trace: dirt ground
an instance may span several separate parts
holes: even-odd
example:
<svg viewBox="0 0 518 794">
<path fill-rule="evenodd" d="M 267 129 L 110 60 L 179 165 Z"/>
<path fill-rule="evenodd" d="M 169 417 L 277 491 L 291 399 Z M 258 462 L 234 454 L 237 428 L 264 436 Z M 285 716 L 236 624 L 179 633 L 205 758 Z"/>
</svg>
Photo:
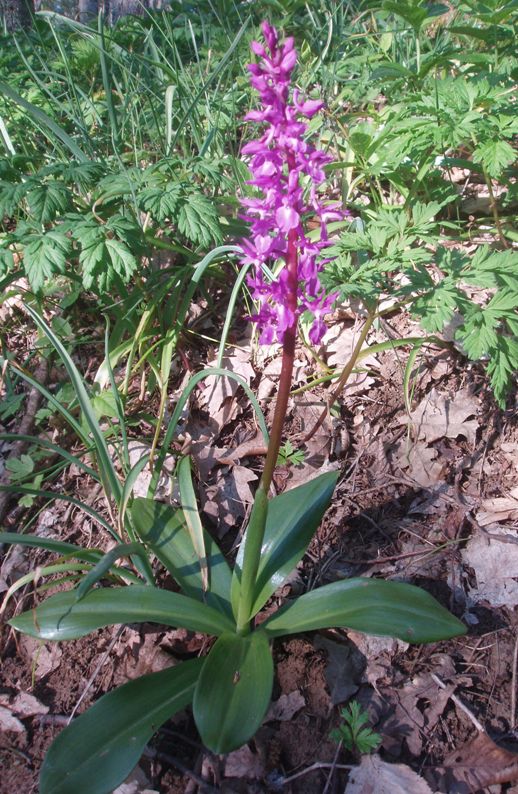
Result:
<svg viewBox="0 0 518 794">
<path fill-rule="evenodd" d="M 518 792 L 517 675 L 518 533 L 518 430 L 515 412 L 497 410 L 480 367 L 468 366 L 456 350 L 429 349 L 417 360 L 407 406 L 403 381 L 406 353 L 393 350 L 367 359 L 342 397 L 339 407 L 306 444 L 303 464 L 279 467 L 274 483 L 279 492 L 330 468 L 342 471 L 334 500 L 304 560 L 267 608 L 272 611 L 289 596 L 340 578 L 363 575 L 408 581 L 423 587 L 468 624 L 468 635 L 448 642 L 416 647 L 401 642 L 337 629 L 279 641 L 275 647 L 276 675 L 272 707 L 253 742 L 225 758 L 213 758 L 202 749 L 188 710 L 160 728 L 135 774 L 117 790 L 119 794 L 197 792 L 368 792 Z M 18 635 L 4 624 L 1 631 L 0 719 L 0 794 L 36 792 L 38 772 L 47 747 L 73 714 L 81 713 L 99 696 L 124 681 L 206 651 L 204 637 L 150 625 L 106 629 L 77 641 L 52 646 Z M 205 520 L 231 554 L 261 467 L 261 457 L 246 452 L 257 445 L 255 424 L 245 395 L 228 380 L 223 389 L 206 383 L 196 394 L 181 430 L 190 440 Z M 3 523 L 12 531 L 33 516 L 32 532 L 100 547 L 106 542 L 95 525 L 73 506 L 57 502 L 22 509 L 11 500 Z M 368 711 L 370 727 L 382 737 L 377 753 L 360 758 L 331 740 L 330 733 L 340 722 L 340 709 L 354 699 Z M 264 351 L 250 364 L 250 352 L 236 344 L 224 364 L 249 380 L 268 415 L 278 373 L 278 350 Z M 293 398 L 286 434 L 296 448 L 326 404 L 323 386 L 300 393 Z M 2 589 L 49 558 L 45 551 L 5 549 L 0 576 Z M 359 329 L 347 318 L 334 326 L 326 350 L 328 365 L 340 367 Z M 69 469 L 53 487 L 64 488 L 99 508 L 103 502 L 84 476 Z M 10 600 L 5 617 L 42 599 L 30 583 Z M 299 388 L 312 380 L 316 365 L 304 348 L 299 350 L 296 373 Z M 398 334 L 417 332 L 395 317 Z M 370 344 L 387 338 L 382 327 L 369 337 Z"/>
</svg>

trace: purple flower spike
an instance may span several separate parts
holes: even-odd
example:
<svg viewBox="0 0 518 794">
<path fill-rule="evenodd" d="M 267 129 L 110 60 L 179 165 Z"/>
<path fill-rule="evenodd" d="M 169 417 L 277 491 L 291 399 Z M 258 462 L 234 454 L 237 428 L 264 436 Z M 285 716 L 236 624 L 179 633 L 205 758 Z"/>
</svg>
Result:
<svg viewBox="0 0 518 794">
<path fill-rule="evenodd" d="M 254 265 L 254 273 L 247 278 L 253 297 L 259 304 L 258 312 L 250 318 L 258 324 L 261 343 L 271 343 L 275 338 L 282 343 L 287 329 L 294 328 L 299 315 L 307 310 L 312 313 L 314 320 L 309 332 L 310 339 L 315 345 L 319 343 L 326 330 L 324 315 L 331 310 L 334 296 L 326 296 L 319 279 L 319 273 L 323 265 L 322 250 L 328 245 L 327 222 L 341 219 L 346 214 L 335 204 L 326 207 L 322 202 L 316 188 L 324 179 L 323 166 L 332 159 L 324 152 L 314 149 L 304 137 L 308 125 L 300 118 L 312 118 L 323 106 L 323 101 L 303 99 L 297 89 L 293 90 L 292 105 L 289 101 L 291 74 L 298 60 L 292 37 L 280 42 L 277 31 L 266 21 L 261 26 L 266 45 L 254 41 L 251 45 L 252 52 L 261 60 L 248 66 L 251 84 L 260 94 L 261 108 L 248 113 L 244 120 L 266 124 L 266 128 L 260 138 L 243 146 L 243 153 L 248 157 L 252 179 L 248 182 L 260 191 L 261 197 L 242 200 L 243 219 L 250 223 L 250 238 L 242 242 L 242 263 Z M 296 261 L 296 300 L 294 283 L 285 267 L 276 280 L 271 281 L 267 274 L 278 259 L 294 257 Z M 309 242 L 302 223 L 309 213 L 315 215 L 321 230 L 320 243 Z M 303 182 L 309 198 L 304 200 L 301 177 L 307 177 Z"/>
</svg>

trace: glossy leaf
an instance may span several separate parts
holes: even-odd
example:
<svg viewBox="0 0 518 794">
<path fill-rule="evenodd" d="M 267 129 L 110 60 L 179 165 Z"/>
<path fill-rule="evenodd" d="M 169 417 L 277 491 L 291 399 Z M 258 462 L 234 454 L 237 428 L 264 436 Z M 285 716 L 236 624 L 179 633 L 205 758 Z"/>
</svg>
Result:
<svg viewBox="0 0 518 794">
<path fill-rule="evenodd" d="M 202 588 L 204 593 L 208 590 L 209 584 L 209 572 L 204 539 L 204 532 L 200 517 L 192 480 L 191 461 L 189 456 L 183 456 L 180 460 L 177 466 L 177 476 L 183 515 L 189 532 L 192 544 L 197 556 L 201 571 Z"/>
<path fill-rule="evenodd" d="M 269 637 L 273 637 L 332 627 L 343 627 L 370 634 L 396 637 L 410 643 L 425 643 L 448 639 L 466 633 L 465 625 L 444 608 L 428 593 L 420 588 L 409 584 L 364 578 L 355 578 L 333 583 L 314 590 L 290 602 L 262 624 L 262 628 Z"/>
<path fill-rule="evenodd" d="M 66 640 L 81 637 L 99 628 L 117 624 L 151 622 L 216 635 L 233 629 L 232 622 L 212 608 L 186 596 L 148 586 L 136 585 L 92 590 L 77 603 L 75 591 L 62 592 L 51 597 L 34 610 L 28 611 L 8 621 L 15 628 L 34 637 L 49 640 Z"/>
<path fill-rule="evenodd" d="M 175 713 L 190 703 L 203 660 L 192 660 L 159 672 L 143 676 L 112 691 L 102 697 L 87 711 L 78 717 L 60 733 L 49 749 L 41 771 L 39 794 L 108 794 L 124 780 L 138 762 L 146 744 L 159 727 Z"/>
<path fill-rule="evenodd" d="M 280 587 L 302 558 L 331 500 L 338 476 L 338 471 L 323 474 L 306 483 L 269 500 L 264 539 L 262 547 L 252 611 L 252 616 L 258 612 L 272 594 Z M 239 580 L 245 543 L 243 539 L 237 558 L 234 578 L 232 584 L 232 603 L 236 611 L 239 597 Z"/>
<path fill-rule="evenodd" d="M 200 565 L 182 511 L 151 499 L 137 497 L 130 509 L 131 519 L 138 534 L 168 570 L 188 596 L 205 602 L 226 615 L 232 616 L 230 601 L 231 571 L 221 551 L 211 536 L 204 530 L 204 542 L 209 578 L 208 592 L 204 592 Z"/>
<path fill-rule="evenodd" d="M 224 634 L 216 641 L 205 661 L 196 688 L 193 703 L 194 716 L 199 733 L 206 747 L 216 753 L 227 753 L 243 745 L 253 736 L 259 727 L 269 706 L 273 683 L 273 661 L 267 638 L 263 631 L 259 630 L 245 636 L 234 634 Z"/>
<path fill-rule="evenodd" d="M 130 544 L 119 544 L 103 555 L 93 568 L 86 574 L 78 586 L 75 591 L 77 601 L 81 600 L 102 578 L 106 576 L 118 559 L 132 555 L 144 557 L 147 560 L 143 546 L 138 543 L 132 543 Z"/>
</svg>

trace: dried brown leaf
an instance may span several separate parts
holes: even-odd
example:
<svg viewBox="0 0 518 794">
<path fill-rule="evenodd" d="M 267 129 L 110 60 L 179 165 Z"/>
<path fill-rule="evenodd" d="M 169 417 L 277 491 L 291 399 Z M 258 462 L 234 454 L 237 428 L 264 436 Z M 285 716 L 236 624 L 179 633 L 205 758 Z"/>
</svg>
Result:
<svg viewBox="0 0 518 794">
<path fill-rule="evenodd" d="M 419 442 L 410 446 L 406 440 L 397 444 L 394 449 L 395 453 L 394 462 L 403 470 L 407 469 L 410 477 L 425 488 L 427 488 L 434 485 L 442 480 L 443 465 L 438 458 L 438 454 L 436 450 L 427 446 L 423 443 Z"/>
<path fill-rule="evenodd" d="M 327 362 L 329 366 L 338 370 L 343 369 L 350 359 L 359 336 L 362 327 L 349 326 L 345 327 L 340 324 L 336 324 L 327 331 L 322 342 L 327 353 Z M 373 385 L 374 379 L 366 372 L 360 371 L 351 375 L 344 390 L 344 397 L 366 391 Z M 358 363 L 358 368 L 362 370 L 380 366 L 375 355 L 368 355 Z"/>
<path fill-rule="evenodd" d="M 352 641 L 361 654 L 366 658 L 367 665 L 362 678 L 375 686 L 380 678 L 385 677 L 390 670 L 393 658 L 396 654 L 408 649 L 408 643 L 397 639 L 386 637 L 368 635 L 349 630 L 347 633 L 348 639 Z"/>
<path fill-rule="evenodd" d="M 464 436 L 472 445 L 475 440 L 475 435 L 478 425 L 476 419 L 469 419 L 477 414 L 478 408 L 478 400 L 466 389 L 461 390 L 452 398 L 447 395 L 438 393 L 434 387 L 409 416 L 415 431 L 417 438 L 425 440 L 429 444 L 444 437 L 455 439 L 459 436 Z M 406 424 L 409 419 L 405 416 L 400 419 L 400 424 Z"/>
<path fill-rule="evenodd" d="M 487 600 L 492 606 L 505 606 L 509 608 L 518 605 L 518 543 L 511 542 L 516 539 L 516 533 L 511 529 L 504 528 L 497 525 L 491 531 L 491 536 L 481 532 L 470 539 L 466 547 L 462 552 L 463 564 L 474 569 L 476 580 L 476 587 L 470 588 L 469 593 L 470 598 L 476 603 Z"/>
<path fill-rule="evenodd" d="M 470 794 L 495 784 L 502 784 L 518 780 L 518 754 L 498 746 L 485 732 L 479 732 L 474 738 L 457 750 L 449 754 L 444 760 L 443 767 L 448 770 L 451 786 L 450 790 Z"/>
<path fill-rule="evenodd" d="M 324 650 L 327 656 L 327 662 L 325 670 L 325 677 L 331 700 L 333 706 L 344 702 L 357 692 L 362 679 L 366 664 L 365 658 L 353 643 L 337 643 L 319 635 L 315 642 L 315 649 Z"/>
<path fill-rule="evenodd" d="M 299 690 L 295 690 L 287 694 L 282 694 L 279 699 L 271 704 L 264 721 L 266 722 L 275 721 L 290 721 L 296 713 L 301 709 L 305 707 L 306 703 L 305 698 Z"/>
<path fill-rule="evenodd" d="M 481 508 L 476 514 L 476 520 L 480 526 L 486 526 L 490 524 L 511 520 L 514 521 L 518 519 L 518 499 L 514 495 L 509 496 L 482 500 Z M 513 493 L 518 489 L 514 489 Z"/>
<path fill-rule="evenodd" d="M 239 412 L 239 407 L 234 398 L 239 388 L 239 384 L 232 378 L 225 376 L 210 376 L 204 380 L 204 387 L 200 389 L 198 397 L 199 404 L 205 408 L 220 430 L 228 422 L 236 417 Z M 250 355 L 248 351 L 233 348 L 227 356 L 223 358 L 222 367 L 238 375 L 249 384 L 256 373 L 250 363 Z M 207 366 L 216 366 L 216 358 L 212 361 L 208 362 Z"/>
<path fill-rule="evenodd" d="M 28 636 L 23 635 L 20 639 L 20 644 L 26 656 L 34 666 L 34 673 L 36 678 L 39 679 L 44 677 L 58 668 L 61 662 L 63 652 L 59 645 L 53 643 L 43 644 L 39 641 Z"/>
<path fill-rule="evenodd" d="M 7 695 L 0 696 L 0 705 L 7 707 L 17 716 L 25 718 L 40 714 L 48 714 L 49 708 L 42 703 L 34 696 L 29 693 L 23 692 L 19 692 L 14 698 L 10 700 Z"/>
<path fill-rule="evenodd" d="M 0 729 L 2 732 L 25 733 L 25 728 L 22 722 L 12 714 L 11 710 L 3 706 L 0 706 Z"/>
<path fill-rule="evenodd" d="M 226 756 L 225 761 L 225 776 L 233 778 L 262 779 L 265 774 L 265 768 L 264 763 L 260 755 L 252 752 L 248 745 L 244 746 Z"/>
<path fill-rule="evenodd" d="M 433 794 L 426 781 L 422 778 L 409 767 L 402 764 L 389 764 L 385 762 L 376 754 L 363 756 L 359 767 L 352 771 L 345 790 L 345 794 L 410 794 Z"/>
</svg>

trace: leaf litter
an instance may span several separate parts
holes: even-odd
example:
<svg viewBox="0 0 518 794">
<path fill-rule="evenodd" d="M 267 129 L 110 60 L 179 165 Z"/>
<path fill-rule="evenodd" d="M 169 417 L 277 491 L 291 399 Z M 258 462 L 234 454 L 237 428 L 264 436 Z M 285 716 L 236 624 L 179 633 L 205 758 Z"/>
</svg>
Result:
<svg viewBox="0 0 518 794">
<path fill-rule="evenodd" d="M 383 736 L 382 756 L 356 764 L 347 782 L 345 772 L 334 772 L 343 785 L 361 785 L 360 791 L 378 791 L 386 776 L 392 791 L 442 790 L 452 770 L 447 767 L 470 743 L 474 729 L 451 703 L 451 693 L 483 692 L 487 700 L 470 702 L 473 709 L 504 728 L 509 717 L 508 694 L 511 688 L 514 635 L 506 625 L 488 639 L 488 613 L 508 621 L 516 598 L 515 536 L 518 439 L 510 427 L 494 448 L 488 444 L 482 470 L 492 475 L 480 481 L 480 471 L 464 462 L 481 456 L 489 437 L 483 423 L 484 400 L 468 386 L 459 387 L 454 372 L 439 371 L 440 388 L 432 377 L 425 381 L 426 392 L 416 389 L 416 406 L 408 421 L 398 369 L 369 364 L 369 388 L 346 392 L 340 402 L 349 442 L 341 459 L 331 461 L 335 420 L 327 415 L 321 430 L 305 446 L 299 442 L 326 406 L 326 393 L 317 389 L 294 397 L 285 436 L 305 452 L 304 465 L 279 468 L 276 488 L 290 488 L 329 467 L 342 466 L 346 474 L 326 521 L 296 573 L 275 597 L 278 603 L 317 579 L 323 584 L 344 569 L 348 575 L 380 575 L 399 578 L 429 577 L 432 587 L 443 588 L 443 601 L 476 617 L 474 638 L 417 650 L 393 641 L 346 632 L 286 642 L 278 668 L 278 691 L 256 746 L 243 748 L 227 758 L 222 776 L 265 791 L 273 771 L 286 774 L 320 761 L 332 765 L 337 746 L 327 738 L 338 717 L 336 705 L 356 700 L 368 710 L 371 727 Z M 211 379 L 195 395 L 180 430 L 191 439 L 201 501 L 214 530 L 230 545 L 249 506 L 262 461 L 256 454 L 264 441 L 233 379 L 225 379 L 219 389 Z M 204 638 L 173 630 L 157 641 L 151 634 L 117 646 L 98 679 L 98 694 L 115 682 L 164 666 L 178 654 L 201 652 Z M 27 648 L 27 657 L 34 660 L 34 696 L 47 710 L 66 683 L 63 666 L 81 665 L 70 645 L 59 659 L 45 646 Z M 232 349 L 225 364 L 255 386 L 270 380 L 261 404 L 267 414 L 271 410 L 270 389 L 279 371 L 274 348 L 260 366 L 249 352 Z M 7 663 L 2 672 L 9 698 L 0 704 L 22 727 L 20 742 L 41 715 L 23 716 L 15 711 L 13 698 L 23 683 Z M 316 770 L 297 780 L 294 792 L 322 792 L 328 772 Z M 470 781 L 492 779 L 495 757 L 481 752 Z M 297 385 L 304 385 L 314 377 L 305 352 L 299 354 Z M 460 542 L 439 552 L 434 548 L 457 537 L 450 527 L 461 528 Z M 435 669 L 447 683 L 445 691 L 438 688 L 428 674 Z M 419 771 L 424 763 L 433 766 L 435 777 L 424 780 Z M 498 756 L 514 780 L 514 759 Z M 52 535 L 61 533 L 61 512 L 53 517 Z M 455 602 L 452 573 L 466 600 Z M 99 650 L 90 667 L 92 673 L 107 642 L 99 640 Z M 497 680 L 500 699 L 493 697 L 490 680 Z M 409 565 L 428 553 L 429 564 Z M 500 461 L 506 461 L 505 480 L 500 479 Z M 77 517 L 70 526 L 76 531 L 82 526 Z M 378 357 L 383 365 L 393 354 Z M 88 521 L 83 521 L 84 532 L 90 532 Z M 400 436 L 410 427 L 409 439 Z M 175 499 L 166 490 L 163 499 Z M 345 651 L 352 641 L 355 652 Z"/>
</svg>

